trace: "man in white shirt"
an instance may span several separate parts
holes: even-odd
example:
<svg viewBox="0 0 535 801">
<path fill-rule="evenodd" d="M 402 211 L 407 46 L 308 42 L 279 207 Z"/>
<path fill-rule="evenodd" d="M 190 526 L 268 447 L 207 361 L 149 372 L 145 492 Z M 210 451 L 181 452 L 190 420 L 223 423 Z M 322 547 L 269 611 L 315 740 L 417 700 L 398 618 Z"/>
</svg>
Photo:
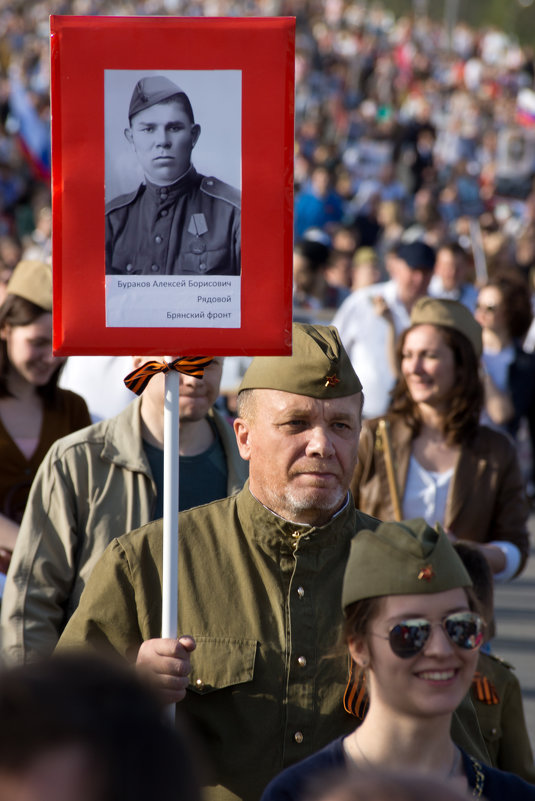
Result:
<svg viewBox="0 0 535 801">
<path fill-rule="evenodd" d="M 389 402 L 389 393 L 395 382 L 392 354 L 393 342 L 410 323 L 410 311 L 415 301 L 420 297 L 426 295 L 435 263 L 435 251 L 421 240 L 408 243 L 402 242 L 390 256 L 388 268 L 392 277 L 390 281 L 371 285 L 355 292 L 343 303 L 333 319 L 333 324 L 338 328 L 343 343 L 354 367 L 358 372 L 366 389 L 363 415 L 368 418 L 379 416 L 385 413 Z"/>
</svg>

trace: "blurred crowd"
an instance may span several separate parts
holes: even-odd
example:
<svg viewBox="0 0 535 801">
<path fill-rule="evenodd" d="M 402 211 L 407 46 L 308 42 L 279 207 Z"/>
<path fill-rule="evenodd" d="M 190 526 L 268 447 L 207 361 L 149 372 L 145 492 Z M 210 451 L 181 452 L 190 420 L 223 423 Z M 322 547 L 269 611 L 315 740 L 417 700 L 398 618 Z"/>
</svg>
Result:
<svg viewBox="0 0 535 801">
<path fill-rule="evenodd" d="M 295 233 L 294 304 L 296 319 L 328 321 L 353 291 L 391 278 L 390 259 L 399 242 L 423 241 L 441 254 L 426 292 L 462 300 L 474 312 L 479 288 L 496 275 L 512 275 L 531 296 L 535 258 L 535 104 L 533 51 L 492 26 L 475 30 L 461 21 L 434 22 L 414 5 L 412 16 L 396 17 L 384 3 L 337 0 L 140 0 L 86 0 L 13 3 L 1 0 L 0 9 L 0 278 L 4 287 L 19 258 L 50 259 L 51 253 L 49 54 L 49 14 L 249 16 L 296 15 Z M 535 335 L 524 312 L 521 325 L 507 332 L 508 343 L 533 351 Z"/>
<path fill-rule="evenodd" d="M 0 588 L 17 541 L 2 611 L 2 627 L 19 639 L 34 627 L 41 651 L 51 650 L 80 597 L 86 577 L 113 535 L 160 517 L 163 486 L 163 378 L 128 408 L 113 420 L 87 428 L 91 406 L 57 385 L 61 366 L 51 355 L 52 299 L 50 264 L 52 253 L 49 15 L 296 16 L 294 319 L 299 322 L 334 323 L 365 390 L 364 425 L 358 468 L 351 489 L 360 510 L 382 519 L 421 517 L 442 521 L 449 537 L 476 541 L 496 580 L 510 580 L 524 568 L 529 552 L 524 486 L 535 496 L 535 326 L 533 322 L 535 270 L 535 55 L 503 31 L 489 26 L 477 30 L 461 22 L 434 22 L 414 5 L 411 16 L 396 16 L 383 2 L 339 0 L 0 0 L 0 434 L 4 467 L 18 461 L 18 475 L 4 479 L 10 504 L 14 486 L 26 492 L 16 514 L 0 503 Z M 97 694 L 107 701 L 124 679 L 107 666 L 65 662 L 65 671 L 75 679 L 72 689 L 60 673 L 13 672 L 0 698 L 7 711 L 0 779 L 12 781 L 14 768 L 32 783 L 45 741 L 50 776 L 74 762 L 75 794 L 53 798 L 117 798 L 124 779 L 109 762 L 100 724 L 109 723 L 107 706 L 98 709 L 93 720 L 93 676 Z M 181 500 L 181 510 L 233 493 L 245 480 L 228 422 L 235 411 L 223 390 L 218 402 L 224 414 L 213 413 L 224 365 L 215 359 L 199 417 L 181 407 L 181 462 L 192 480 L 180 480 L 190 494 L 213 483 L 217 494 Z M 129 701 L 141 688 L 126 685 L 125 708 L 147 712 L 128 723 L 137 738 L 144 730 L 153 740 L 152 764 L 157 772 L 167 750 L 181 746 L 158 724 L 150 698 Z M 130 799 L 148 795 L 135 769 L 146 764 L 128 744 L 132 758 Z M 379 482 L 391 444 L 397 452 L 400 481 Z M 249 360 L 227 360 L 227 393 L 236 388 Z M 100 438 L 119 430 L 111 452 L 136 456 L 111 466 Z M 35 582 L 35 597 L 46 602 L 20 614 L 16 605 L 32 598 L 19 576 Z M 50 536 L 54 546 L 29 566 L 23 561 L 38 552 L 32 541 Z M 29 715 L 37 720 L 30 751 L 11 723 L 30 731 Z M 53 644 L 46 643 L 36 624 L 40 615 L 54 625 Z M 70 479 L 63 494 L 50 476 L 64 468 Z M 80 721 L 70 719 L 71 697 L 82 699 Z M 108 390 L 88 376 L 106 402 L 104 416 L 111 416 Z M 145 489 L 126 492 L 134 469 Z M 182 793 L 190 801 L 197 801 L 196 777 Z M 50 425 L 52 410 L 68 426 L 65 431 Z M 76 795 L 96 765 L 86 796 Z M 126 516 L 111 526 L 109 508 Z M 175 780 L 163 773 L 161 796 Z M 77 407 L 69 420 L 60 399 Z M 58 732 L 50 750 L 50 719 Z M 525 750 L 530 772 L 533 764 L 529 742 Z M 454 758 L 447 780 L 460 770 Z M 82 477 L 78 491 L 72 459 Z M 122 706 L 114 705 L 120 723 L 124 723 Z M 194 692 L 204 692 L 204 673 Z M 86 550 L 71 547 L 77 536 Z M 39 472 L 27 504 L 30 481 Z M 207 460 L 214 460 L 213 474 L 206 471 Z M 516 736 L 521 713 L 514 712 Z M 456 647 L 475 649 L 452 638 Z M 89 474 L 96 492 L 87 491 Z M 341 784 L 336 798 L 346 798 Z"/>
<path fill-rule="evenodd" d="M 533 53 L 495 28 L 475 30 L 460 22 L 451 31 L 423 16 L 396 18 L 383 4 L 341 0 L 147 0 L 143 2 L 88 0 L 9 3 L 0 2 L 0 258 L 3 270 L 10 270 L 23 249 L 39 249 L 41 255 L 50 255 L 49 14 L 257 16 L 296 15 L 296 139 L 295 143 L 296 237 L 300 240 L 309 227 L 331 233 L 336 223 L 348 228 L 329 240 L 339 276 L 333 283 L 352 286 L 350 257 L 358 248 L 372 246 L 379 253 L 379 268 L 385 277 L 385 250 L 401 233 L 436 246 L 446 238 L 455 238 L 468 253 L 477 250 L 478 279 L 501 267 L 518 266 L 527 278 L 535 257 L 535 212 L 532 185 L 535 156 L 535 109 Z"/>
</svg>

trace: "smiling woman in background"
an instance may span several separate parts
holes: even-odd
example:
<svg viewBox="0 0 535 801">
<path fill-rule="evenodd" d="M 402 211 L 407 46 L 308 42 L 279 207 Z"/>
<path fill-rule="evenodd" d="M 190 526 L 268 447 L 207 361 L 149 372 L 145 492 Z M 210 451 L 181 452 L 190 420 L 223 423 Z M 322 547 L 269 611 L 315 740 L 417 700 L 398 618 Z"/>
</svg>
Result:
<svg viewBox="0 0 535 801">
<path fill-rule="evenodd" d="M 401 335 L 397 349 L 398 379 L 384 423 L 379 419 L 366 421 L 361 434 L 358 463 L 352 484 L 356 505 L 364 512 L 383 520 L 422 517 L 431 525 L 440 522 L 451 538 L 475 542 L 485 555 L 497 580 L 504 581 L 519 573 L 525 564 L 529 550 L 527 520 L 529 512 L 515 446 L 506 435 L 479 424 L 484 394 L 479 372 L 479 360 L 482 350 L 481 328 L 467 308 L 457 301 L 425 297 L 416 302 L 411 313 L 411 326 Z"/>
<path fill-rule="evenodd" d="M 64 360 L 52 356 L 52 278 L 50 266 L 42 262 L 26 260 L 19 262 L 8 283 L 6 297 L 0 311 L 0 571 L 6 572 L 33 479 L 39 465 L 52 443 L 58 438 L 91 423 L 86 405 L 82 398 L 74 393 L 57 388 L 58 373 Z"/>
</svg>

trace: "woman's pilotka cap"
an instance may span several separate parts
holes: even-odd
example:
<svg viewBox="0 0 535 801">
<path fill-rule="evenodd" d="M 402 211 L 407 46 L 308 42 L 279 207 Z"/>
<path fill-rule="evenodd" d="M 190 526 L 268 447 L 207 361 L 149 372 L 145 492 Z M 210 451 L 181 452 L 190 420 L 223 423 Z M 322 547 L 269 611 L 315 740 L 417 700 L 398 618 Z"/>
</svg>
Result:
<svg viewBox="0 0 535 801">
<path fill-rule="evenodd" d="M 22 260 L 16 266 L 7 284 L 7 294 L 16 295 L 34 304 L 47 312 L 52 312 L 52 270 L 49 264 L 35 260 Z"/>
<path fill-rule="evenodd" d="M 274 389 L 321 399 L 328 399 L 344 397 L 358 393 L 362 390 L 362 385 L 341 342 L 338 331 L 334 326 L 326 326 L 294 323 L 292 330 L 292 356 L 259 356 L 254 358 L 246 372 L 239 387 L 239 392 L 248 389 Z"/>
<path fill-rule="evenodd" d="M 375 531 L 367 530 L 360 531 L 352 540 L 343 582 L 342 597 L 342 610 L 358 600 L 380 596 L 436 593 L 456 588 L 472 586 L 472 582 L 466 569 L 442 528 L 433 529 L 421 518 L 397 522 L 381 523 Z"/>
<path fill-rule="evenodd" d="M 426 296 L 417 300 L 412 308 L 410 320 L 411 327 L 423 324 L 428 324 L 453 328 L 465 336 L 471 343 L 478 358 L 482 355 L 482 330 L 480 325 L 466 306 L 458 301 L 447 299 L 432 298 Z"/>
</svg>

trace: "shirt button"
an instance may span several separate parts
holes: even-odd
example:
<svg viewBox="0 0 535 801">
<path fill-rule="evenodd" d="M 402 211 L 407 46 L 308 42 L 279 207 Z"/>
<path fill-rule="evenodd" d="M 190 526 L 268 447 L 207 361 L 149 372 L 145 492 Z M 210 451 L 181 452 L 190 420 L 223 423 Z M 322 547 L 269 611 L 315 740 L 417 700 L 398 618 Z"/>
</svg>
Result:
<svg viewBox="0 0 535 801">
<path fill-rule="evenodd" d="M 158 244 L 160 244 L 162 241 L 162 237 L 158 235 L 156 235 L 154 239 L 154 241 Z"/>
<path fill-rule="evenodd" d="M 130 263 L 128 263 L 125 268 L 125 269 L 127 272 L 131 272 L 133 269 L 133 265 Z"/>
<path fill-rule="evenodd" d="M 204 681 L 200 678 L 196 680 L 195 684 L 198 689 L 202 689 L 204 686 Z"/>
<path fill-rule="evenodd" d="M 167 216 L 168 212 L 168 210 L 166 209 L 162 209 L 160 213 L 160 216 L 164 217 Z"/>
<path fill-rule="evenodd" d="M 491 732 L 494 736 L 497 732 L 497 729 L 496 728 L 492 728 L 491 731 Z"/>
<path fill-rule="evenodd" d="M 206 272 L 208 268 L 206 264 L 201 263 L 199 266 L 200 273 L 201 272 Z"/>
<path fill-rule="evenodd" d="M 299 598 L 303 598 L 305 594 L 305 591 L 303 587 L 301 586 L 297 588 L 297 593 Z"/>
<path fill-rule="evenodd" d="M 297 660 L 299 666 L 303 668 L 306 667 L 307 662 L 306 657 L 302 656 L 300 656 Z"/>
<path fill-rule="evenodd" d="M 152 264 L 151 267 L 151 271 L 155 273 L 159 271 L 159 266 L 156 264 Z"/>
<path fill-rule="evenodd" d="M 303 742 L 304 738 L 303 733 L 299 731 L 296 731 L 294 735 L 294 739 L 296 743 L 300 744 Z"/>
</svg>

